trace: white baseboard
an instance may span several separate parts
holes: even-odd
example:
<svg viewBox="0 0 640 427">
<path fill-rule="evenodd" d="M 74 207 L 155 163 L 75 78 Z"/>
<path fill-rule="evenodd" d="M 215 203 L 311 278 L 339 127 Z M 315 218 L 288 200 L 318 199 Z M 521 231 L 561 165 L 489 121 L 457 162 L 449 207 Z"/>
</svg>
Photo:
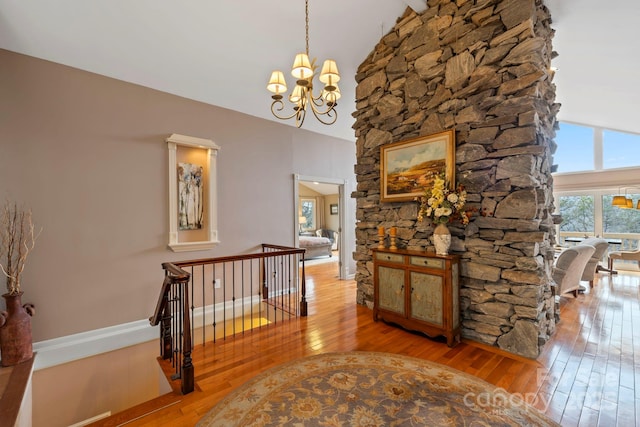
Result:
<svg viewBox="0 0 640 427">
<path fill-rule="evenodd" d="M 33 350 L 37 354 L 34 365 L 34 371 L 47 368 L 85 358 L 154 340 L 159 340 L 159 326 L 151 327 L 148 319 L 137 321 L 75 334 L 34 343 Z M 227 316 L 231 317 L 235 311 L 236 317 L 241 316 L 243 306 L 246 314 L 252 306 L 262 303 L 259 297 L 253 296 L 231 302 L 217 304 L 195 309 L 194 328 L 202 327 L 203 323 L 212 319 L 213 311 L 218 319 L 224 318 L 225 312 Z"/>
<path fill-rule="evenodd" d="M 69 426 L 70 427 L 82 427 L 111 416 L 111 412 L 109 411 L 104 413 L 103 413 L 93 417 Z"/>
<path fill-rule="evenodd" d="M 151 327 L 148 320 L 141 320 L 132 322 L 47 340 L 34 343 L 33 350 L 37 354 L 34 365 L 34 371 L 46 368 L 115 350 L 153 340 L 159 340 L 159 327 Z"/>
</svg>

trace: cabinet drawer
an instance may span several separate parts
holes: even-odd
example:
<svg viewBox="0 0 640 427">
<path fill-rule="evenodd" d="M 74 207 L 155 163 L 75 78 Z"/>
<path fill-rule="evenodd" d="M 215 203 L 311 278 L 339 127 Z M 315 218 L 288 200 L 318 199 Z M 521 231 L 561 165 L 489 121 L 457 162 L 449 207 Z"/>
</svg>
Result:
<svg viewBox="0 0 640 427">
<path fill-rule="evenodd" d="M 410 264 L 412 265 L 425 267 L 444 270 L 445 266 L 445 260 L 436 258 L 431 258 L 415 256 L 410 257 Z"/>
<path fill-rule="evenodd" d="M 376 252 L 376 259 L 383 261 L 390 262 L 399 263 L 403 263 L 405 257 L 401 254 L 393 254 L 382 252 Z"/>
</svg>

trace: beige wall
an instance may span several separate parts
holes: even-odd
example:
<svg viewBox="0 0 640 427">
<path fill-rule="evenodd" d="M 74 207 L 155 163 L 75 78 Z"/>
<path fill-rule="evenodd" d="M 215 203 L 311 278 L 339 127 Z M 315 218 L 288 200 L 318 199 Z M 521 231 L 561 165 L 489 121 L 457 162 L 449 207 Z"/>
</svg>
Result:
<svg viewBox="0 0 640 427">
<path fill-rule="evenodd" d="M 339 215 L 331 215 L 330 210 L 330 204 L 339 204 L 339 194 L 329 195 L 325 196 L 325 218 L 326 228 L 336 231 L 340 230 L 339 229 Z"/>
<path fill-rule="evenodd" d="M 301 130 L 68 67 L 0 50 L 0 77 L 2 92 L 0 99 L 0 194 L 32 207 L 35 221 L 44 229 L 28 262 L 23 279 L 24 300 L 37 306 L 33 324 L 34 342 L 148 318 L 152 313 L 162 279 L 161 262 L 253 252 L 261 242 L 293 245 L 293 173 L 348 180 L 347 193 L 356 188 L 353 173 L 355 154 L 354 143 Z M 168 157 L 165 138 L 174 133 L 211 139 L 222 147 L 218 156 L 219 228 L 220 245 L 209 251 L 174 253 L 166 248 L 168 237 Z M 34 395 L 43 397 L 38 388 L 49 387 L 34 377 Z M 347 223 L 356 223 L 352 205 Z M 33 401 L 37 411 L 43 401 Z M 354 246 L 353 234 L 350 239 L 350 253 Z M 86 393 L 86 388 L 74 392 Z"/>
<path fill-rule="evenodd" d="M 68 426 L 108 412 L 115 413 L 138 404 L 152 399 L 171 390 L 156 360 L 159 346 L 157 342 L 148 342 L 136 345 L 33 372 L 33 425 L 45 427 Z"/>
</svg>

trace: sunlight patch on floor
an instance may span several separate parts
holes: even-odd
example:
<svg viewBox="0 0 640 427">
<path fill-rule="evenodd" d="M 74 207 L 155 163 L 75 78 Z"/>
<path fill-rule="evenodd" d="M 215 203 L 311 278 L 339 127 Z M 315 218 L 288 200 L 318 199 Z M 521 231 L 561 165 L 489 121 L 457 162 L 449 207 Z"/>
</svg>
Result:
<svg viewBox="0 0 640 427">
<path fill-rule="evenodd" d="M 232 336 L 235 334 L 251 331 L 253 329 L 268 325 L 273 322 L 264 317 L 267 313 L 263 311 L 262 316 L 248 316 L 241 318 L 229 319 L 223 322 L 215 322 L 215 327 L 213 321 L 202 328 L 195 329 L 193 333 L 194 345 L 202 344 L 203 342 L 212 341 L 215 333 L 216 340 Z"/>
</svg>

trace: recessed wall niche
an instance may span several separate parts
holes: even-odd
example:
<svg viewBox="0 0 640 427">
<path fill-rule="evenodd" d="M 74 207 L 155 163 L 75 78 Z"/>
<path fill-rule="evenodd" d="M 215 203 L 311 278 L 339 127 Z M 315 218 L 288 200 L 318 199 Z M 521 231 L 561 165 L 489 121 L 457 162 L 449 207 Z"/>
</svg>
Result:
<svg viewBox="0 0 640 427">
<path fill-rule="evenodd" d="M 211 140 L 177 134 L 173 134 L 166 140 L 168 149 L 169 185 L 169 237 L 168 247 L 175 252 L 194 251 L 211 249 L 218 243 L 217 216 L 217 154 L 220 147 Z"/>
</svg>

